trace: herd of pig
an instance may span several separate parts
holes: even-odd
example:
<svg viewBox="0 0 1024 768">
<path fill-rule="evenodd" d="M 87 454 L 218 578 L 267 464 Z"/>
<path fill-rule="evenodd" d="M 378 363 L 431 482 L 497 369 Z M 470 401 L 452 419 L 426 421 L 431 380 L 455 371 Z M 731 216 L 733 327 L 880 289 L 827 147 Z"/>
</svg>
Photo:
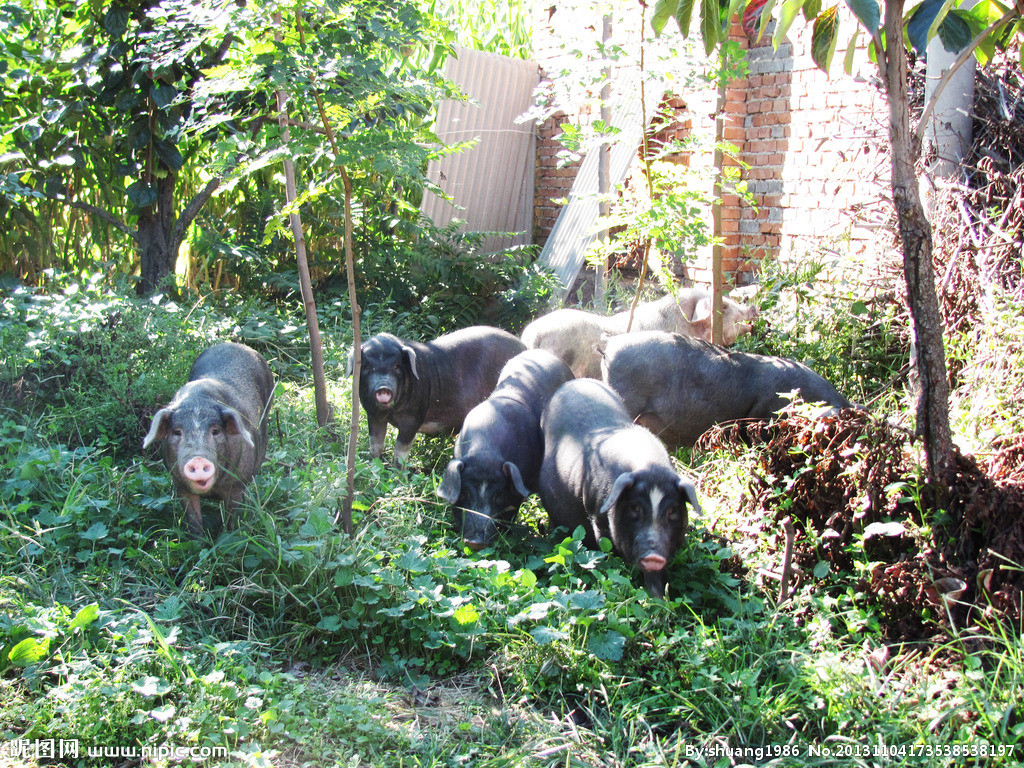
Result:
<svg viewBox="0 0 1024 768">
<path fill-rule="evenodd" d="M 731 351 L 710 343 L 710 296 L 700 289 L 684 288 L 657 301 L 637 305 L 631 324 L 629 311 L 606 317 L 573 309 L 556 310 L 528 324 L 520 339 L 498 328 L 475 326 L 422 343 L 381 332 L 361 345 L 359 397 L 367 416 L 372 459 L 382 454 L 388 424 L 396 426 L 395 461 L 404 462 L 416 433 L 459 433 L 437 493 L 452 506 L 455 526 L 467 546 L 477 551 L 495 541 L 500 523 L 511 522 L 526 497 L 537 491 L 553 527 L 585 527 L 588 547 L 608 537 L 616 553 L 639 568 L 649 594 L 664 596 L 667 566 L 685 534 L 690 509 L 699 511 L 694 485 L 676 472 L 668 450 L 691 445 L 713 424 L 748 418 L 767 418 L 787 403 L 783 395 L 798 391 L 803 400 L 841 409 L 851 405 L 828 381 L 802 364 L 781 358 Z M 184 499 L 189 530 L 196 535 L 204 530 L 199 498 L 210 495 L 225 502 L 225 527 L 230 529 L 245 486 L 263 464 L 274 381 L 265 358 L 244 345 L 223 342 L 202 352 L 173 401 L 155 414 L 143 447 L 159 442 L 178 494 Z M 728 344 L 751 329 L 753 310 L 726 298 L 723 305 L 724 337 Z"/>
</svg>

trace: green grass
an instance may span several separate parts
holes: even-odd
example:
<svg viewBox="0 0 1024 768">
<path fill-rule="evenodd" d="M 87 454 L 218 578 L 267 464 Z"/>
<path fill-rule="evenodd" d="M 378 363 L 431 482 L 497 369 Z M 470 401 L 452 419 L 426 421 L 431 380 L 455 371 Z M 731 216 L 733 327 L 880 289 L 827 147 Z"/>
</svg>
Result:
<svg viewBox="0 0 1024 768">
<path fill-rule="evenodd" d="M 613 555 L 583 548 L 580 532 L 547 532 L 538 502 L 531 498 L 512 533 L 479 554 L 463 549 L 434 490 L 453 443 L 448 438 L 416 439 L 410 471 L 368 460 L 364 433 L 357 472 L 355 535 L 347 538 L 335 521 L 344 495 L 346 424 L 317 430 L 302 329 L 288 310 L 249 303 L 182 307 L 136 301 L 94 285 L 51 298 L 7 295 L 1 330 L 4 399 L 0 411 L 0 687 L 0 765 L 122 765 L 126 759 L 88 755 L 89 748 L 188 748 L 211 753 L 202 766 L 616 766 L 837 765 L 920 766 L 1020 764 L 1024 731 L 1018 700 L 1024 665 L 1021 635 L 995 622 L 956 628 L 942 644 L 885 647 L 874 607 L 859 594 L 857 573 L 805 579 L 789 603 L 776 605 L 777 583 L 763 573 L 778 566 L 780 537 L 768 519 L 751 519 L 740 511 L 754 463 L 753 455 L 680 453 L 681 467 L 697 479 L 703 508 L 674 564 L 667 600 L 652 600 L 640 589 L 638 574 Z M 138 450 L 152 410 L 182 382 L 195 351 L 216 338 L 246 339 L 269 357 L 280 380 L 266 465 L 250 488 L 238 529 L 214 539 L 190 540 L 163 466 Z M 759 331 L 773 349 L 787 347 L 832 362 L 836 383 L 859 394 L 878 390 L 898 368 L 885 315 L 828 314 L 837 301 L 801 300 L 802 322 Z M 348 341 L 342 304 L 322 309 L 335 413 L 348 414 L 350 383 L 341 374 Z M 17 743 L 33 747 L 77 739 L 79 757 L 12 756 Z M 846 363 L 839 350 L 864 337 L 864 322 L 883 343 Z M 39 387 L 47 377 L 60 375 L 59 391 Z M 164 753 L 145 764 L 178 765 Z M 123 320 L 102 322 L 110 310 Z"/>
</svg>

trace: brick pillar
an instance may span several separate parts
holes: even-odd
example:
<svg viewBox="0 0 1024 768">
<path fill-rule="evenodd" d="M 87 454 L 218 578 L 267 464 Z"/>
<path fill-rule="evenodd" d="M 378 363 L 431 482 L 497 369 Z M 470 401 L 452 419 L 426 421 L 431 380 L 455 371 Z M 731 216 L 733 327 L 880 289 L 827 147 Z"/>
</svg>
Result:
<svg viewBox="0 0 1024 768">
<path fill-rule="evenodd" d="M 778 256 L 782 239 L 783 218 L 784 168 L 790 140 L 791 107 L 790 100 L 793 76 L 792 43 L 784 42 L 776 52 L 768 35 L 757 42 L 750 42 L 737 23 L 733 28 L 733 36 L 747 43 L 748 78 L 735 89 L 743 91 L 743 103 L 729 104 L 733 114 L 742 118 L 742 129 L 745 139 L 741 147 L 741 158 L 748 167 L 743 173 L 756 208 L 738 201 L 738 233 L 734 269 L 758 263 L 765 258 Z"/>
<path fill-rule="evenodd" d="M 582 161 L 576 161 L 560 166 L 558 153 L 564 148 L 558 140 L 563 124 L 569 120 L 564 113 L 559 113 L 539 124 L 537 130 L 537 150 L 535 172 L 534 215 L 534 243 L 543 246 L 553 227 L 562 207 L 562 201 L 567 198 Z"/>
</svg>

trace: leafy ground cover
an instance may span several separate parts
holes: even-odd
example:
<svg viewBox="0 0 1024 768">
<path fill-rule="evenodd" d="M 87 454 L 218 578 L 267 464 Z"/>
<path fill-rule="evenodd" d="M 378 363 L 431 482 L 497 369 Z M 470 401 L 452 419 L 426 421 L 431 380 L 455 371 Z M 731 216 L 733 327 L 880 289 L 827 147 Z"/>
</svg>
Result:
<svg viewBox="0 0 1024 768">
<path fill-rule="evenodd" d="M 335 521 L 344 493 L 345 425 L 316 429 L 306 367 L 308 347 L 291 308 L 227 298 L 192 303 L 131 298 L 98 282 L 55 286 L 46 294 L 6 290 L 0 315 L 0 765 L 489 766 L 1019 765 L 1024 737 L 1017 695 L 1024 672 L 1018 615 L 975 587 L 983 568 L 971 573 L 971 612 L 898 585 L 884 595 L 868 588 L 879 562 L 911 569 L 914 560 L 872 550 L 860 522 L 899 522 L 941 554 L 957 513 L 922 504 L 914 481 L 915 449 L 894 426 L 866 432 L 835 453 L 804 450 L 821 433 L 813 427 L 781 431 L 767 455 L 764 445 L 711 448 L 677 455 L 681 467 L 696 478 L 703 507 L 674 563 L 666 600 L 650 600 L 635 573 L 611 553 L 587 551 L 579 531 L 549 531 L 535 499 L 494 548 L 466 551 L 450 530 L 448 513 L 433 491 L 451 449 L 451 440 L 417 438 L 412 470 L 367 460 L 365 438 L 357 471 L 356 535 L 346 538 Z M 138 448 L 153 409 L 181 384 L 196 351 L 214 340 L 240 339 L 264 352 L 279 379 L 270 450 L 235 531 L 201 541 L 186 536 L 169 480 L 155 456 Z M 900 306 L 891 293 L 845 284 L 841 275 L 767 273 L 758 300 L 765 312 L 748 347 L 802 358 L 825 372 L 850 396 L 898 423 L 905 352 Z M 349 382 L 343 376 L 349 340 L 344 302 L 321 302 L 332 402 L 343 415 L 349 408 Z M 833 540 L 834 515 L 859 511 L 867 493 L 846 491 L 860 468 L 899 467 L 874 496 L 878 516 L 855 518 L 848 536 Z M 959 431 L 1004 436 L 1014 433 L 998 410 L 958 409 Z M 784 601 L 777 577 L 786 547 L 780 521 L 790 515 L 799 525 L 793 561 L 800 571 Z M 839 497 L 812 496 L 812 509 L 799 512 L 824 454 Z M 1019 459 L 1002 452 L 1003 466 L 987 468 L 997 481 L 1018 477 Z M 407 327 L 415 318 L 371 313 L 374 330 Z M 1010 559 L 998 567 L 1011 576 L 1021 568 Z"/>
</svg>

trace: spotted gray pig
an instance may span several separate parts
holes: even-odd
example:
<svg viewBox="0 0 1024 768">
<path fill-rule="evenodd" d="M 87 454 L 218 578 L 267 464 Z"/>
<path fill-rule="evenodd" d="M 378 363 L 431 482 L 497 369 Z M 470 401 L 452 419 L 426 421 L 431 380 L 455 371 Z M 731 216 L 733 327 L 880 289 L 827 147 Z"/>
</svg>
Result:
<svg viewBox="0 0 1024 768">
<path fill-rule="evenodd" d="M 596 549 L 601 537 L 609 538 L 618 554 L 641 569 L 646 590 L 653 596 L 663 597 L 667 581 L 666 568 L 681 542 L 688 522 L 688 505 L 700 512 L 693 484 L 678 475 L 663 444 L 646 429 L 633 423 L 615 392 L 603 382 L 579 378 L 562 386 L 553 396 L 541 419 L 546 452 L 540 475 L 540 497 L 553 527 L 561 526 L 573 530 L 581 524 L 587 529 L 585 544 Z"/>
<path fill-rule="evenodd" d="M 478 550 L 491 543 L 497 535 L 496 521 L 510 522 L 514 519 L 523 500 L 537 489 L 544 447 L 539 421 L 544 408 L 556 389 L 573 377 L 571 370 L 558 358 L 546 350 L 528 350 L 512 358 L 502 370 L 496 388 L 488 398 L 470 411 L 455 444 L 454 457 L 448 464 L 437 493 L 453 506 L 455 526 L 469 548 Z"/>
<path fill-rule="evenodd" d="M 644 332 L 605 339 L 603 377 L 621 397 L 630 416 L 656 434 L 671 448 L 692 446 L 705 431 L 715 424 L 741 419 L 766 419 L 789 402 L 779 394 L 798 390 L 805 402 L 823 402 L 835 409 L 850 407 L 850 402 L 837 391 L 833 385 L 804 364 L 783 358 L 727 350 L 693 338 L 661 332 Z"/>
<path fill-rule="evenodd" d="M 442 336 L 427 344 L 401 339 L 389 333 L 377 334 L 362 344 L 359 397 L 368 419 L 371 458 L 378 458 L 382 454 L 388 423 L 399 429 L 394 453 L 397 464 L 404 462 L 416 433 L 432 434 L 459 431 L 467 413 L 491 394 L 504 363 L 526 348 L 514 335 L 500 329 L 484 326 L 474 326 Z"/>
<path fill-rule="evenodd" d="M 599 349 L 602 336 L 626 333 L 628 324 L 630 332 L 645 330 L 660 330 L 684 334 L 711 341 L 711 293 L 700 288 L 682 288 L 658 300 L 637 305 L 632 322 L 629 326 L 629 310 L 608 317 L 576 309 L 556 310 L 533 321 L 524 330 L 521 337 L 528 348 L 547 349 L 562 359 L 572 370 L 576 377 L 601 378 L 601 354 Z M 729 346 L 740 336 L 750 332 L 753 320 L 757 314 L 756 308 L 723 298 L 723 342 Z"/>
<path fill-rule="evenodd" d="M 245 345 L 228 342 L 211 347 L 199 355 L 190 371 L 188 383 L 179 389 L 171 403 L 156 413 L 143 443 L 144 450 L 159 440 L 164 463 L 170 471 L 178 494 L 185 502 L 187 527 L 194 536 L 202 534 L 203 524 L 200 501 L 203 496 L 217 497 L 225 504 L 223 525 L 226 530 L 234 528 L 236 511 L 246 485 L 260 469 L 265 457 L 267 441 L 267 419 L 275 387 L 272 373 L 265 359 L 258 353 Z"/>
</svg>

